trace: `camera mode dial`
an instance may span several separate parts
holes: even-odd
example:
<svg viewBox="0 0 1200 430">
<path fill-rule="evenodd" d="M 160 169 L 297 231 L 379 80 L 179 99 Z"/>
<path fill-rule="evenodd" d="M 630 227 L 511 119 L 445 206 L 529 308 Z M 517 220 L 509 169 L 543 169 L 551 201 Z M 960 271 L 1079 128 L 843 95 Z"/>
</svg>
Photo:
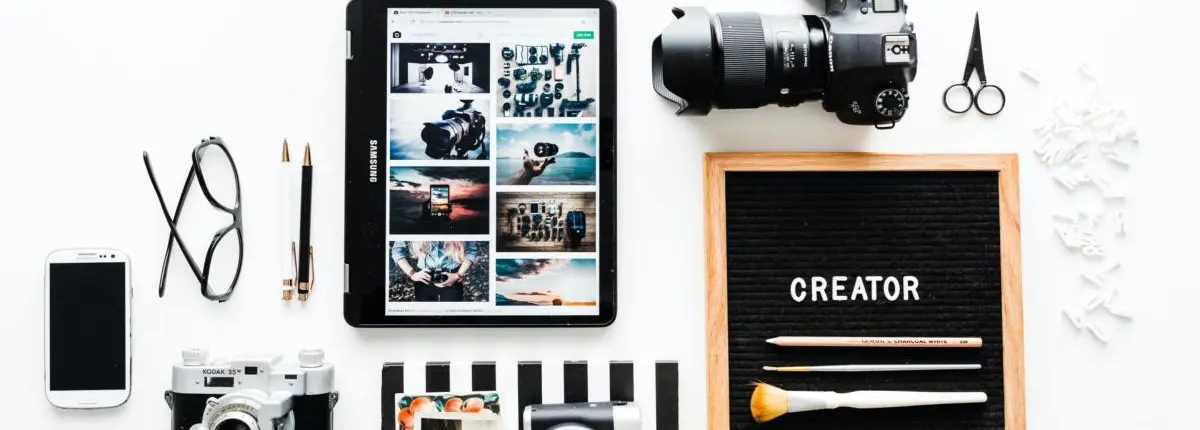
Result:
<svg viewBox="0 0 1200 430">
<path fill-rule="evenodd" d="M 893 119 L 898 119 L 902 117 L 907 109 L 908 97 L 898 89 L 886 89 L 877 94 L 875 101 L 875 109 L 878 114 L 886 118 Z"/>
</svg>

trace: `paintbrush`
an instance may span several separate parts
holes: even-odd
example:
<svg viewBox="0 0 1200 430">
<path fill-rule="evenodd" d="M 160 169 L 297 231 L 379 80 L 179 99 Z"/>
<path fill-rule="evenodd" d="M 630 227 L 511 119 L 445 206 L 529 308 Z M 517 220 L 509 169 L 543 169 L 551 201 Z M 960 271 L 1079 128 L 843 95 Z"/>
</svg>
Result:
<svg viewBox="0 0 1200 430">
<path fill-rule="evenodd" d="M 760 381 L 753 392 L 750 405 L 752 416 L 757 423 L 767 422 L 785 414 L 790 413 L 840 408 L 873 409 L 955 404 L 983 403 L 988 400 L 985 392 L 917 392 L 895 391 L 859 391 L 846 393 L 807 391 L 787 391 Z"/>
<path fill-rule="evenodd" d="M 930 371 L 953 370 L 980 370 L 982 365 L 976 364 L 895 364 L 893 365 L 836 365 L 814 366 L 790 366 L 786 367 L 764 366 L 762 370 L 773 372 L 878 372 L 901 371 Z"/>
</svg>

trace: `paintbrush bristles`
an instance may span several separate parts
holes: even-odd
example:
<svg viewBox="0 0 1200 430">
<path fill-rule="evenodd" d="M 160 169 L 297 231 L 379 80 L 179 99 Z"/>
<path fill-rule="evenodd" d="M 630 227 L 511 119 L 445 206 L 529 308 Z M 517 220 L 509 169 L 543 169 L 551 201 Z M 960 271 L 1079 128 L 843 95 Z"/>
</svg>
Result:
<svg viewBox="0 0 1200 430">
<path fill-rule="evenodd" d="M 780 388 L 761 382 L 757 382 L 751 398 L 751 412 L 752 416 L 756 422 L 761 423 L 767 422 L 788 413 L 788 395 L 786 391 Z"/>
</svg>

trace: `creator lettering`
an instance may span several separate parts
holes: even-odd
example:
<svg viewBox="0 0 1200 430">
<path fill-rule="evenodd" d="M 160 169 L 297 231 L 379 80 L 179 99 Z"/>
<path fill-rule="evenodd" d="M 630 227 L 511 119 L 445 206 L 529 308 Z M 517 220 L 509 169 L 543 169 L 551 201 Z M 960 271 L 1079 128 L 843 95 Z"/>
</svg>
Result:
<svg viewBox="0 0 1200 430">
<path fill-rule="evenodd" d="M 807 301 L 815 302 L 834 301 L 876 301 L 880 300 L 893 301 L 920 301 L 918 290 L 920 281 L 914 276 L 891 277 L 875 276 L 855 277 L 852 285 L 848 276 L 836 276 L 829 278 L 815 276 L 809 278 L 797 277 L 792 281 L 790 289 L 791 297 L 795 302 L 800 303 Z"/>
</svg>

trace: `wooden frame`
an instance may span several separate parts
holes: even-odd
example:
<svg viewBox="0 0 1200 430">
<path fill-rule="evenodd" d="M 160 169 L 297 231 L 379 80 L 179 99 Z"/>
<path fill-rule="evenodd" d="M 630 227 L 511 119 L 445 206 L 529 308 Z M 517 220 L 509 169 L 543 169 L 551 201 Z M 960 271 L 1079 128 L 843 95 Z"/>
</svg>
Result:
<svg viewBox="0 0 1200 430">
<path fill-rule="evenodd" d="M 1021 280 L 1019 178 L 1018 156 L 1010 154 L 901 155 L 866 153 L 708 153 L 705 160 L 707 319 L 706 337 L 707 349 L 708 430 L 729 430 L 729 383 L 727 297 L 725 184 L 727 172 L 844 171 L 997 171 L 999 176 L 1002 307 L 1005 419 L 1005 430 L 1026 430 L 1025 415 L 1022 292 Z"/>
</svg>

